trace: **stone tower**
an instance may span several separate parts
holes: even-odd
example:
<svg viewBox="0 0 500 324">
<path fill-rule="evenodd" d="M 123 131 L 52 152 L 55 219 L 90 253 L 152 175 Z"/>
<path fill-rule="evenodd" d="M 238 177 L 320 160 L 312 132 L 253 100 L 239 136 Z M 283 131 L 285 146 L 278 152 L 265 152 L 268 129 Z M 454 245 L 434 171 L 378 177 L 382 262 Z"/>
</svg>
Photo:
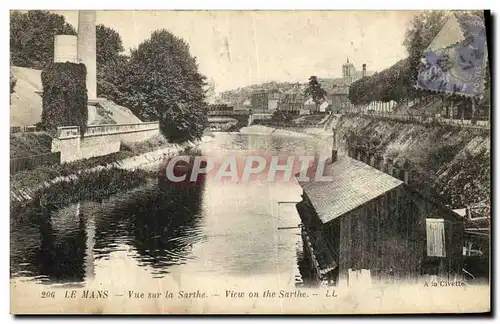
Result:
<svg viewBox="0 0 500 324">
<path fill-rule="evenodd" d="M 344 83 L 349 84 L 353 82 L 353 80 L 355 72 L 355 68 L 353 64 L 354 63 L 349 62 L 349 58 L 348 57 L 346 63 L 343 64 L 342 68 L 342 72 Z"/>
<path fill-rule="evenodd" d="M 96 71 L 96 12 L 93 10 L 80 10 L 78 16 L 78 26 L 77 49 L 77 54 L 79 63 L 83 63 L 86 67 L 87 73 L 86 81 L 88 98 L 89 102 L 97 100 Z"/>
</svg>

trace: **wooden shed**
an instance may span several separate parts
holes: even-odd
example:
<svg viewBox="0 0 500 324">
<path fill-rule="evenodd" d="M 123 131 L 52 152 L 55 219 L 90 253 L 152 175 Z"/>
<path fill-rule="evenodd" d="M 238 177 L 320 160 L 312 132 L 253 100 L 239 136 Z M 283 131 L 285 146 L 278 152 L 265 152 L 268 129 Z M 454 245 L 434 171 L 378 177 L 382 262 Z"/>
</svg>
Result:
<svg viewBox="0 0 500 324">
<path fill-rule="evenodd" d="M 324 174 L 331 176 L 334 181 L 311 181 L 299 182 L 303 189 L 303 200 L 296 205 L 301 219 L 304 252 L 310 263 L 313 277 L 318 281 L 327 281 L 334 284 L 350 285 L 362 276 L 370 281 L 411 282 L 428 275 L 443 278 L 454 278 L 462 272 L 463 219 L 451 210 L 436 203 L 409 188 L 405 182 L 362 162 L 346 156 L 337 156 L 335 151 L 332 161 L 327 161 Z"/>
</svg>

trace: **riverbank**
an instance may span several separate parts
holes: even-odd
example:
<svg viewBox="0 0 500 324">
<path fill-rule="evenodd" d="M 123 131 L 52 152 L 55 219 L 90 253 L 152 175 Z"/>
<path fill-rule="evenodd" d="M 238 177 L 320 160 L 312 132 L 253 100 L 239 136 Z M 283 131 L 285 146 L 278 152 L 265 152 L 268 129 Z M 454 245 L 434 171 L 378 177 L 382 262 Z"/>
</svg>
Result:
<svg viewBox="0 0 500 324">
<path fill-rule="evenodd" d="M 306 134 L 320 138 L 326 138 L 333 137 L 333 134 L 331 129 L 326 129 L 323 127 L 305 127 L 303 128 L 297 128 L 296 127 L 297 131 L 301 131 Z"/>
<path fill-rule="evenodd" d="M 241 134 L 252 135 L 267 135 L 282 136 L 305 137 L 309 136 L 309 134 L 292 130 L 281 128 L 272 127 L 260 125 L 251 125 L 253 126 L 243 127 L 240 131 Z"/>
<path fill-rule="evenodd" d="M 339 150 L 344 151 L 348 148 L 359 150 L 367 153 L 380 155 L 387 162 L 410 171 L 415 182 L 414 185 L 431 188 L 447 204 L 455 208 L 462 208 L 479 203 L 490 204 L 491 160 L 489 130 L 463 127 L 454 127 L 446 125 L 426 125 L 395 120 L 387 120 L 372 118 L 365 116 L 349 116 L 343 115 L 339 121 L 337 127 L 337 141 Z M 247 134 L 297 136 L 296 137 L 312 136 L 324 140 L 332 140 L 332 130 L 321 127 L 282 127 L 278 128 L 259 125 L 242 128 L 242 133 Z"/>
<path fill-rule="evenodd" d="M 75 185 L 103 173 L 113 175 L 117 175 L 124 181 L 131 183 L 141 184 L 140 178 L 144 178 L 145 174 L 141 172 L 136 172 L 137 170 L 152 171 L 165 157 L 175 155 L 195 147 L 204 142 L 210 141 L 212 136 L 203 136 L 199 141 L 193 142 L 189 141 L 182 144 L 172 144 L 167 147 L 125 158 L 120 159 L 121 154 L 102 157 L 93 162 L 89 162 L 79 161 L 72 165 L 61 166 L 42 168 L 35 170 L 29 170 L 23 173 L 15 174 L 11 179 L 10 202 L 13 209 L 25 206 L 37 200 L 55 186 L 68 189 L 72 188 L 69 184 Z M 98 165 L 81 169 L 77 169 L 78 166 L 91 165 L 95 163 Z M 103 193 L 113 193 L 114 191 L 103 190 Z"/>
<path fill-rule="evenodd" d="M 456 127 L 445 125 L 426 125 L 395 120 L 385 120 L 361 116 L 343 116 L 337 125 L 339 146 L 347 147 L 381 157 L 388 163 L 411 172 L 413 185 L 431 188 L 444 202 L 454 208 L 461 208 L 480 203 L 490 206 L 491 184 L 490 172 L 491 168 L 490 137 L 489 130 L 464 127 Z"/>
</svg>

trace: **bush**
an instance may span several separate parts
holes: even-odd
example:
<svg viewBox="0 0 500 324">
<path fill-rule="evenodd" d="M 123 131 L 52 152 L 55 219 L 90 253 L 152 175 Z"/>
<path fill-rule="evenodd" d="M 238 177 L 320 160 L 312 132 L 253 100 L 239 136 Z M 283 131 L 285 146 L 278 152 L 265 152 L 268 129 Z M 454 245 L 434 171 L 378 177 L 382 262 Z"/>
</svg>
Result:
<svg viewBox="0 0 500 324">
<path fill-rule="evenodd" d="M 52 138 L 48 135 L 44 133 L 16 133 L 10 135 L 10 159 L 17 158 L 28 157 L 30 156 L 43 154 L 50 153 L 51 151 Z"/>
<path fill-rule="evenodd" d="M 173 146 L 168 141 L 163 135 L 159 134 L 159 135 L 153 137 L 145 141 L 125 144 L 123 142 L 121 145 L 120 151 L 132 152 L 133 154 L 138 155 L 144 153 L 153 151 L 164 147 Z"/>
<path fill-rule="evenodd" d="M 10 94 L 13 94 L 15 92 L 15 88 L 17 81 L 17 80 L 11 73 L 10 78 Z"/>
<path fill-rule="evenodd" d="M 78 202 L 83 200 L 100 201 L 112 195 L 130 190 L 146 183 L 148 179 L 155 175 L 150 172 L 142 170 L 136 170 L 130 171 L 117 168 L 110 168 L 97 172 L 81 174 L 79 179 L 72 180 L 68 182 L 59 182 L 48 188 L 43 189 L 43 193 L 39 196 L 39 203 L 41 207 L 48 208 L 61 207 L 68 204 Z"/>
<path fill-rule="evenodd" d="M 55 132 L 58 126 L 79 126 L 82 137 L 85 132 L 87 124 L 88 115 L 87 106 L 86 73 L 86 68 L 84 64 L 67 63 L 53 63 L 43 70 L 41 76 L 43 88 L 43 102 L 41 123 L 48 131 Z"/>
<path fill-rule="evenodd" d="M 74 27 L 66 21 L 63 15 L 56 14 L 43 10 L 30 10 L 26 12 L 11 10 L 10 15 L 10 59 L 11 65 L 38 69 L 42 69 L 53 62 L 54 46 L 54 35 L 77 35 L 76 31 Z"/>
</svg>

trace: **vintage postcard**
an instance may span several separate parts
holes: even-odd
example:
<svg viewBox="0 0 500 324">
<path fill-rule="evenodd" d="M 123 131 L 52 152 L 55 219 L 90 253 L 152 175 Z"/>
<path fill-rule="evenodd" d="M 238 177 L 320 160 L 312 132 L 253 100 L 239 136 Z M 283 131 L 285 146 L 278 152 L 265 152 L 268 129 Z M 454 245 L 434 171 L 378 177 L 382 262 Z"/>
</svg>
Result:
<svg viewBox="0 0 500 324">
<path fill-rule="evenodd" d="M 204 11 L 10 10 L 10 297 L 12 314 L 357 314 L 490 313 L 491 126 L 490 11 L 291 11 Z"/>
</svg>

